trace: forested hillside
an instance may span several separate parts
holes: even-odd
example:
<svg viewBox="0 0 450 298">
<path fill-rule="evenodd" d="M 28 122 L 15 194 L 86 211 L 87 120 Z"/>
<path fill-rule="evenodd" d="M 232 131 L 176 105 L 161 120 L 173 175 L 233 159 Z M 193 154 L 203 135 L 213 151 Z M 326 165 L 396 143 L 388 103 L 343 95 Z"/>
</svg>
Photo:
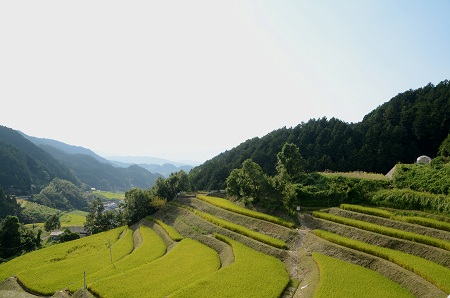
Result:
<svg viewBox="0 0 450 298">
<path fill-rule="evenodd" d="M 10 128 L 0 126 L 0 186 L 9 194 L 25 195 L 34 192 L 38 192 L 56 177 L 73 182 L 75 184 L 79 186 L 80 182 L 74 174 L 66 167 L 53 158 L 52 156 L 25 138 L 18 132 Z"/>
<path fill-rule="evenodd" d="M 91 187 L 107 191 L 125 191 L 131 188 L 150 188 L 161 175 L 151 173 L 142 167 L 135 165 L 131 165 L 126 168 L 115 167 L 109 163 L 105 163 L 101 162 L 92 156 L 84 154 L 69 154 L 48 145 L 41 145 L 40 147 L 49 153 L 55 158 L 72 170 L 79 179 Z"/>
<path fill-rule="evenodd" d="M 239 168 L 246 159 L 251 159 L 262 167 L 265 173 L 271 175 L 275 174 L 276 155 L 281 149 L 285 142 L 293 143 L 300 148 L 301 155 L 306 159 L 306 171 L 353 171 L 358 170 L 370 172 L 387 173 L 397 162 L 408 163 L 413 163 L 417 157 L 421 155 L 436 156 L 439 146 L 449 133 L 450 125 L 450 86 L 447 79 L 436 86 L 429 84 L 422 88 L 407 91 L 399 94 L 364 117 L 360 123 L 347 123 L 338 119 L 314 119 L 291 128 L 282 128 L 274 131 L 261 138 L 253 138 L 230 150 L 225 152 L 195 168 L 190 173 L 190 179 L 196 189 L 225 189 L 225 181 L 232 169 Z"/>
</svg>

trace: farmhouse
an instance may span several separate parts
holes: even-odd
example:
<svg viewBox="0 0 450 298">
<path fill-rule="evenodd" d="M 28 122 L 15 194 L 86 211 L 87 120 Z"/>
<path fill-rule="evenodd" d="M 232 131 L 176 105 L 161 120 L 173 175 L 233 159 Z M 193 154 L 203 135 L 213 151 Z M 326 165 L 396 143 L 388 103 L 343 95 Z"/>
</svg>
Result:
<svg viewBox="0 0 450 298">
<path fill-rule="evenodd" d="M 58 240 L 59 240 L 60 235 L 64 233 L 62 232 L 64 231 L 56 230 L 52 232 L 51 232 L 50 236 L 51 240 L 55 241 Z"/>
</svg>

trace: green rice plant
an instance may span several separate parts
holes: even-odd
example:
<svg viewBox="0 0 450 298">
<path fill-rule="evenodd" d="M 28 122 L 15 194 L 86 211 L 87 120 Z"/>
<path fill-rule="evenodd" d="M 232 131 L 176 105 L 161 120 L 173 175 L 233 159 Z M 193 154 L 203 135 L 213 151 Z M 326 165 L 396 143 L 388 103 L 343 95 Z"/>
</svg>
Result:
<svg viewBox="0 0 450 298">
<path fill-rule="evenodd" d="M 162 221 L 158 219 L 154 218 L 150 216 L 147 216 L 146 219 L 154 222 L 161 226 L 168 234 L 172 240 L 177 241 L 177 242 L 182 240 L 184 238 L 176 229 L 171 226 L 166 224 Z"/>
<path fill-rule="evenodd" d="M 407 240 L 425 244 L 440 248 L 442 248 L 450 251 L 450 241 L 443 240 L 432 237 L 425 235 L 418 234 L 411 232 L 400 230 L 363 221 L 339 216 L 323 212 L 314 211 L 313 216 L 327 220 L 346 225 L 373 232 L 393 237 Z"/>
<path fill-rule="evenodd" d="M 112 267 L 114 263 L 131 253 L 133 249 L 132 229 L 127 229 L 126 233 L 117 241 L 113 244 L 105 243 L 104 247 L 97 251 L 90 251 L 82 253 L 79 257 L 63 260 L 42 266 L 26 272 L 20 272 L 17 276 L 27 287 L 35 292 L 49 294 L 53 293 L 57 290 L 67 288 L 69 291 L 74 292 L 83 286 L 84 271 L 88 275 L 107 267 Z"/>
<path fill-rule="evenodd" d="M 56 209 L 33 202 L 21 199 L 17 199 L 17 202 L 21 205 L 22 209 L 22 214 L 33 222 L 44 222 L 52 215 L 57 214 L 61 212 L 60 210 Z"/>
<path fill-rule="evenodd" d="M 360 206 L 360 205 L 345 204 L 341 204 L 340 207 L 342 209 L 371 215 L 386 218 L 390 218 L 395 214 L 389 211 L 377 208 Z"/>
<path fill-rule="evenodd" d="M 121 192 L 113 192 L 97 190 L 92 191 L 93 195 L 101 198 L 108 199 L 124 200 L 125 198 L 125 193 Z"/>
<path fill-rule="evenodd" d="M 314 230 L 314 234 L 328 241 L 373 255 L 387 260 L 415 273 L 433 284 L 445 292 L 450 294 L 450 269 L 425 259 L 399 251 L 366 243 L 341 236 L 333 233 L 320 230 Z"/>
<path fill-rule="evenodd" d="M 448 231 L 450 231 L 450 223 L 441 221 L 436 219 L 424 217 L 416 216 L 396 216 L 395 219 L 401 220 L 407 222 L 437 229 Z"/>
<path fill-rule="evenodd" d="M 61 289 L 68 288 L 73 291 L 81 287 L 83 283 L 84 270 L 88 275 L 107 266 L 111 266 L 110 261 L 110 252 L 108 244 L 108 239 L 112 249 L 113 263 L 130 253 L 133 247 L 132 236 L 132 230 L 122 227 L 115 229 L 76 240 L 50 246 L 46 248 L 29 253 L 0 265 L 0 281 L 11 276 L 17 276 L 22 283 L 28 288 L 34 292 L 45 295 L 51 295 L 56 291 Z"/>
<path fill-rule="evenodd" d="M 220 268 L 220 261 L 217 252 L 211 248 L 199 242 L 189 238 L 185 238 L 178 243 L 175 247 L 162 257 L 135 269 L 131 270 L 88 284 L 89 290 L 100 297 L 150 297 L 164 297 L 216 271 Z"/>
<path fill-rule="evenodd" d="M 81 211 L 79 210 L 75 210 L 65 214 L 61 215 L 59 219 L 62 227 L 73 226 L 84 226 L 88 212 Z"/>
<path fill-rule="evenodd" d="M 284 249 L 288 248 L 287 244 L 283 240 L 277 239 L 272 237 L 252 230 L 245 227 L 222 219 L 214 216 L 210 214 L 191 208 L 187 208 L 189 209 L 202 218 L 218 226 L 232 231 L 246 236 L 269 245 L 279 248 Z"/>
<path fill-rule="evenodd" d="M 339 298 L 356 297 L 374 298 L 385 297 L 415 297 L 410 292 L 396 283 L 377 272 L 358 265 L 353 264 L 316 252 L 312 253 L 313 258 L 319 267 L 320 277 L 319 283 L 314 294 L 314 298 L 331 297 Z"/>
<path fill-rule="evenodd" d="M 197 198 L 218 207 L 234 212 L 251 217 L 271 222 L 277 224 L 285 226 L 292 229 L 295 225 L 294 223 L 275 216 L 270 215 L 263 213 L 251 210 L 238 206 L 234 204 L 230 201 L 225 199 L 214 197 L 202 195 L 197 195 Z"/>
<path fill-rule="evenodd" d="M 220 297 L 246 297 L 279 297 L 289 282 L 289 276 L 283 264 L 280 260 L 252 249 L 240 243 L 222 235 L 216 234 L 216 237 L 232 246 L 235 257 L 235 262 L 210 275 L 203 278 L 181 289 L 169 296 L 175 298 L 185 298 L 195 297 L 199 298 Z"/>
<path fill-rule="evenodd" d="M 127 271 L 128 270 L 134 269 L 151 262 L 161 257 L 165 254 L 167 248 L 163 240 L 150 228 L 142 224 L 139 228 L 142 238 L 142 244 L 133 250 L 133 252 L 114 263 L 114 266 L 109 266 L 92 274 L 87 277 L 88 282 L 92 282 Z"/>
<path fill-rule="evenodd" d="M 321 175 L 328 177 L 340 177 L 357 178 L 361 179 L 378 180 L 389 180 L 389 178 L 382 174 L 376 173 L 372 173 L 357 171 L 353 171 L 355 172 L 320 172 Z"/>
</svg>

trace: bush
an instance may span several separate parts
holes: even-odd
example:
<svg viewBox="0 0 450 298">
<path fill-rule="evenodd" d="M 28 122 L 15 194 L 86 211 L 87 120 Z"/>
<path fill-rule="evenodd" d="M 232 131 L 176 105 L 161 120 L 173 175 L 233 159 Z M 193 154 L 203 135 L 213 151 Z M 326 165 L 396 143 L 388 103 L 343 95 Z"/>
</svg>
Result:
<svg viewBox="0 0 450 298">
<path fill-rule="evenodd" d="M 443 195 L 438 195 L 424 192 L 420 192 L 408 189 L 392 189 L 388 190 L 381 190 L 375 193 L 371 199 L 371 203 L 381 206 L 399 209 L 418 210 L 426 210 L 450 214 L 450 197 Z"/>
</svg>

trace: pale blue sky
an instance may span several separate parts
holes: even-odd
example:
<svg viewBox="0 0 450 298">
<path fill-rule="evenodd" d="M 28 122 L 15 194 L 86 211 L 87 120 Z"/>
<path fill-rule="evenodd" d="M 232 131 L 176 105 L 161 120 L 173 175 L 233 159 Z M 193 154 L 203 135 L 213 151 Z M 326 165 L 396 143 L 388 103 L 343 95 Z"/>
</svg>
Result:
<svg viewBox="0 0 450 298">
<path fill-rule="evenodd" d="M 208 1 L 0 1 L 0 97 L 2 104 L 0 124 L 22 131 L 33 136 L 57 139 L 66 143 L 86 147 L 104 155 L 144 155 L 176 160 L 193 160 L 202 162 L 255 136 L 262 136 L 278 128 L 294 126 L 312 118 L 335 117 L 347 122 L 359 122 L 368 113 L 400 92 L 449 79 L 450 65 L 450 1 Z"/>
</svg>

